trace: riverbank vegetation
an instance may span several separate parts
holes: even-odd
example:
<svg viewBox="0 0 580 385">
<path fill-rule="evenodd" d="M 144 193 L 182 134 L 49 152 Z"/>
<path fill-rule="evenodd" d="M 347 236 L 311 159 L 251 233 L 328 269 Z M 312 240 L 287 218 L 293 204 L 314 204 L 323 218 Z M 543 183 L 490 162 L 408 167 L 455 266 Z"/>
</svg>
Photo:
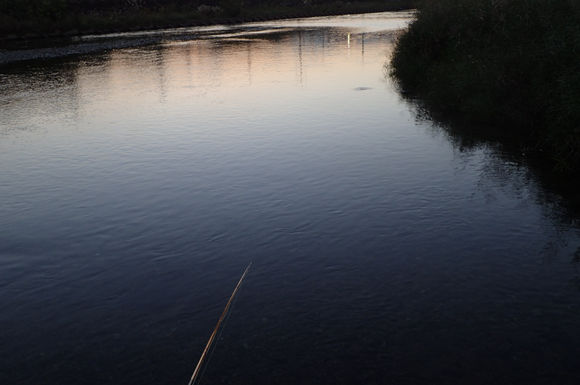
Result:
<svg viewBox="0 0 580 385">
<path fill-rule="evenodd" d="M 549 153 L 557 162 L 559 168 L 580 169 L 580 23 L 580 0 L 424 0 L 418 7 L 417 19 L 399 39 L 390 63 L 390 73 L 397 81 L 402 92 L 432 114 L 454 115 L 469 127 L 495 127 L 512 136 L 516 135 L 522 142 Z"/>
<path fill-rule="evenodd" d="M 277 0 L 273 1 L 261 0 L 0 0 L 0 38 L 12 38 L 45 35 L 76 34 L 102 32 L 139 30 L 171 27 L 240 22 L 281 18 L 399 10 L 412 8 L 413 0 L 363 0 L 359 1 L 325 0 Z"/>
</svg>

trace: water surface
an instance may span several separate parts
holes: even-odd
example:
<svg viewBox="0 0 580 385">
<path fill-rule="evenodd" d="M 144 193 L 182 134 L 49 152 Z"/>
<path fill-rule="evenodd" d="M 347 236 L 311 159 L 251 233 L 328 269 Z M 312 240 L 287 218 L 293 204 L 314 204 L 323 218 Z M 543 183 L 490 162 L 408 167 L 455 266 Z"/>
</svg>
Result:
<svg viewBox="0 0 580 385">
<path fill-rule="evenodd" d="M 168 30 L 151 33 L 85 37 L 78 41 L 60 42 L 57 48 L 33 46 L 0 52 L 0 331 L 0 382 L 10 384 L 186 384 L 233 288 L 251 260 L 252 267 L 203 378 L 203 384 L 299 384 L 577 383 L 580 377 L 576 359 L 580 353 L 579 232 L 575 214 L 565 210 L 562 198 L 540 185 L 525 166 L 511 161 L 493 146 L 464 147 L 429 122 L 417 120 L 386 77 L 384 67 L 395 38 L 412 15 L 385 13 L 247 24 L 239 26 Z"/>
</svg>

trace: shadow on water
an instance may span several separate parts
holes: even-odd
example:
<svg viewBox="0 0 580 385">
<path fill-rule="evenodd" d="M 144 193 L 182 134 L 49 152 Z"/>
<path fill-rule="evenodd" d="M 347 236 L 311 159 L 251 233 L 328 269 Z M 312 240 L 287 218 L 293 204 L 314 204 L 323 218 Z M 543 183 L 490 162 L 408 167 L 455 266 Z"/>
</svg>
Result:
<svg viewBox="0 0 580 385">
<path fill-rule="evenodd" d="M 538 206 L 544 208 L 544 215 L 558 228 L 577 228 L 580 224 L 580 172 L 559 169 L 560 164 L 543 151 L 532 139 L 526 138 L 525 133 L 509 130 L 509 127 L 482 125 L 467 122 L 460 117 L 440 111 L 414 95 L 398 91 L 400 98 L 412 113 L 417 124 L 425 123 L 432 136 L 444 136 L 451 144 L 460 157 L 467 157 L 479 151 L 487 152 L 486 163 L 482 168 L 480 183 L 484 184 L 488 181 L 501 186 L 506 186 L 517 195 L 529 186 L 533 186 L 534 199 Z M 555 240 L 547 246 L 547 255 L 555 252 L 557 245 L 565 242 L 563 237 L 561 241 Z M 580 262 L 580 247 L 570 256 L 576 269 Z M 575 283 L 580 291 L 580 278 L 575 278 Z"/>
</svg>

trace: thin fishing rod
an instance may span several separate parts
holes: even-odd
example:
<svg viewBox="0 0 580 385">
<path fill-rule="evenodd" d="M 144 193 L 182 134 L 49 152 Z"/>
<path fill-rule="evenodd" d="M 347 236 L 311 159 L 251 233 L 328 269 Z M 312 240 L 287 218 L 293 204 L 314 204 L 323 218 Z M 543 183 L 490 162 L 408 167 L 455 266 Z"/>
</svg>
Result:
<svg viewBox="0 0 580 385">
<path fill-rule="evenodd" d="M 219 328 L 229 309 L 231 304 L 239 289 L 252 263 L 250 262 L 248 266 L 240 279 L 229 300 L 226 305 L 224 310 L 211 336 L 204 350 L 200 359 L 190 380 L 188 385 L 192 385 L 198 375 L 201 368 L 203 362 L 211 346 Z"/>
</svg>

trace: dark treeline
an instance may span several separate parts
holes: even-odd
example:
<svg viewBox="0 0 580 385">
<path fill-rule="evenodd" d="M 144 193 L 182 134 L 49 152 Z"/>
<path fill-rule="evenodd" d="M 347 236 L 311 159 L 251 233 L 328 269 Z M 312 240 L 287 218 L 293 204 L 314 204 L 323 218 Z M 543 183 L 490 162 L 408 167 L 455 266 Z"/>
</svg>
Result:
<svg viewBox="0 0 580 385">
<path fill-rule="evenodd" d="M 63 33 L 68 30 L 83 31 L 131 30 L 136 27 L 142 28 L 178 25 L 191 25 L 196 21 L 212 22 L 221 19 L 242 18 L 256 18 L 272 16 L 316 15 L 406 9 L 413 7 L 413 0 L 0 0 L 0 37 Z"/>
<path fill-rule="evenodd" d="M 283 0 L 279 1 L 265 0 L 249 0 L 243 1 L 229 0 L 0 0 L 0 9 L 4 15 L 22 19 L 34 17 L 60 17 L 63 12 L 80 13 L 108 13 L 131 12 L 146 10 L 151 11 L 156 10 L 160 11 L 168 8 L 195 9 L 202 5 L 215 6 L 219 6 L 228 3 L 237 3 L 247 5 L 263 4 L 296 5 L 304 4 L 304 0 Z M 328 3 L 332 1 L 326 0 L 311 0 L 310 4 Z"/>
</svg>

